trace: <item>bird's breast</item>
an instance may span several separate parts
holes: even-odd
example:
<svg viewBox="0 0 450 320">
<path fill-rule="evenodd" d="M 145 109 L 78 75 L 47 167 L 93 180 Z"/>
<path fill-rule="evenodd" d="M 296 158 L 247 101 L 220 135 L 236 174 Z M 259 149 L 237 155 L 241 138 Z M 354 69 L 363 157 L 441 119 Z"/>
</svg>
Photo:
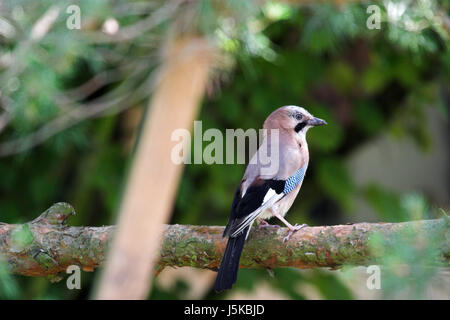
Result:
<svg viewBox="0 0 450 320">
<path fill-rule="evenodd" d="M 279 201 L 273 205 L 272 210 L 284 217 L 292 205 L 295 200 L 300 189 L 302 183 L 301 183 L 295 187 L 292 191 L 285 196 Z"/>
</svg>

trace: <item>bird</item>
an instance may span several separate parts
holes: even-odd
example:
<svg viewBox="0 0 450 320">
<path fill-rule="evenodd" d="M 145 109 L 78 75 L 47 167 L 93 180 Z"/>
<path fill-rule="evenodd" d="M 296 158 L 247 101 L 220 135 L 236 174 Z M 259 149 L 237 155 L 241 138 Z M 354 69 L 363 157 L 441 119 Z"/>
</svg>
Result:
<svg viewBox="0 0 450 320">
<path fill-rule="evenodd" d="M 264 122 L 262 143 L 250 160 L 243 177 L 235 193 L 228 221 L 223 233 L 223 237 L 228 237 L 226 248 L 219 267 L 214 286 L 214 291 L 219 292 L 232 288 L 237 279 L 240 258 L 246 240 L 256 219 L 262 224 L 269 225 L 265 220 L 276 217 L 288 227 L 289 233 L 282 241 L 287 241 L 293 233 L 306 226 L 306 224 L 290 224 L 284 217 L 294 201 L 301 187 L 309 162 L 309 155 L 306 134 L 310 128 L 327 124 L 324 120 L 315 117 L 302 107 L 290 105 L 281 107 L 273 111 Z M 271 170 L 263 160 L 265 156 L 276 163 Z"/>
</svg>

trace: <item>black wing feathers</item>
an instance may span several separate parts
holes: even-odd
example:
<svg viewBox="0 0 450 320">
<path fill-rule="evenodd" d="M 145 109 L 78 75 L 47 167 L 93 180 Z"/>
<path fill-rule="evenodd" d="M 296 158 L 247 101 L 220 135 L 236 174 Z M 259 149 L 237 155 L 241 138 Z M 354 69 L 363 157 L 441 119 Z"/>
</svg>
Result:
<svg viewBox="0 0 450 320">
<path fill-rule="evenodd" d="M 225 252 L 222 259 L 216 279 L 214 287 L 215 291 L 219 292 L 226 289 L 230 289 L 237 279 L 240 258 L 244 245 L 247 234 L 251 225 L 244 228 L 242 232 L 233 237 L 230 236 L 234 231 L 238 229 L 241 222 L 250 214 L 259 208 L 263 203 L 265 197 L 269 189 L 274 189 L 276 193 L 280 194 L 284 191 L 285 180 L 266 180 L 258 179 L 247 189 L 243 197 L 241 192 L 242 184 L 237 188 L 231 208 L 230 218 L 224 231 L 224 236 L 229 236 Z"/>
<path fill-rule="evenodd" d="M 241 197 L 241 184 L 236 191 L 232 206 L 229 220 L 224 232 L 224 237 L 232 234 L 234 230 L 240 223 L 246 217 L 261 206 L 268 191 L 272 189 L 279 194 L 284 190 L 285 180 L 264 180 L 260 179 L 255 181 L 255 183 L 248 187 L 244 197 Z"/>
</svg>

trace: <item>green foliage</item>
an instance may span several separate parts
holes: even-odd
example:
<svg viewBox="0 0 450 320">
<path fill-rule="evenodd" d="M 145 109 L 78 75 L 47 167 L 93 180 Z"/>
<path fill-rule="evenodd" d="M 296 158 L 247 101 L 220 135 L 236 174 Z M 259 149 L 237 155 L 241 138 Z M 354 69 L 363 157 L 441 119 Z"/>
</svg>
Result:
<svg viewBox="0 0 450 320">
<path fill-rule="evenodd" d="M 16 299 L 20 297 L 20 292 L 16 282 L 13 276 L 9 273 L 5 264 L 0 259 L 0 299 Z"/>
<path fill-rule="evenodd" d="M 320 161 L 318 165 L 318 181 L 324 192 L 337 201 L 347 210 L 351 210 L 353 206 L 351 201 L 354 197 L 354 192 L 355 188 L 353 184 L 350 176 L 343 162 L 337 159 L 329 158 Z"/>
<path fill-rule="evenodd" d="M 316 148 L 323 152 L 330 153 L 338 149 L 341 145 L 344 138 L 344 132 L 343 128 L 339 123 L 330 109 L 324 106 L 320 105 L 316 105 L 312 104 L 314 105 L 308 106 L 308 110 L 313 114 L 318 117 L 322 119 L 327 119 L 327 125 L 321 128 L 321 130 L 312 130 L 308 134 L 308 142 L 311 148 Z"/>
<path fill-rule="evenodd" d="M 368 202 L 377 212 L 380 218 L 384 221 L 395 222 L 399 222 L 406 221 L 407 219 L 405 211 L 402 208 L 400 204 L 400 200 L 398 195 L 392 192 L 385 190 L 380 187 L 376 185 L 371 185 L 366 188 L 365 192 L 365 196 Z"/>
<path fill-rule="evenodd" d="M 448 233 L 448 225 L 443 225 L 440 230 L 435 230 L 429 233 L 418 232 L 413 228 L 405 229 L 404 232 L 396 234 L 396 236 L 388 241 L 381 236 L 374 236 L 371 240 L 371 248 L 382 257 L 379 262 L 382 267 L 382 293 L 384 298 L 389 299 L 397 298 L 418 299 L 423 299 L 427 297 L 427 288 L 432 280 L 436 277 L 438 271 L 435 267 L 430 267 L 430 263 L 439 263 L 442 258 L 440 253 L 438 244 L 443 232 Z M 420 208 L 413 208 L 414 211 Z"/>
<path fill-rule="evenodd" d="M 316 54 L 320 54 L 329 51 L 338 50 L 341 41 L 358 36 L 367 32 L 366 28 L 362 28 L 365 24 L 366 16 L 359 5 L 346 4 L 341 8 L 337 8 L 331 4 L 326 4 L 312 7 L 312 14 L 310 19 L 306 22 L 302 44 L 309 50 Z"/>
<path fill-rule="evenodd" d="M 364 133 L 368 135 L 376 134 L 380 130 L 383 128 L 385 121 L 383 114 L 379 108 L 372 102 L 367 100 L 365 101 L 356 102 L 354 109 L 354 115 Z M 367 121 L 368 118 L 371 121 Z"/>
<path fill-rule="evenodd" d="M 339 278 L 332 274 L 324 272 L 320 270 L 314 270 L 312 276 L 309 280 L 312 286 L 316 286 L 319 291 L 324 299 L 341 300 L 350 300 L 354 298 L 352 293 L 346 286 Z"/>
<path fill-rule="evenodd" d="M 220 87 L 204 99 L 199 117 L 205 129 L 260 128 L 266 116 L 279 106 L 293 104 L 303 106 L 315 115 L 326 120 L 329 125 L 307 132 L 311 161 L 299 198 L 289 212 L 288 221 L 316 224 L 347 223 L 355 203 L 355 197 L 360 194 L 373 210 L 373 219 L 392 222 L 431 217 L 432 195 L 396 193 L 379 185 L 357 186 L 346 164 L 347 157 L 386 132 L 394 139 L 411 139 L 425 152 L 433 152 L 433 141 L 424 119 L 430 106 L 439 108 L 443 118 L 448 119 L 448 107 L 445 103 L 450 72 L 450 55 L 448 35 L 439 13 L 448 11 L 448 4 L 437 1 L 414 1 L 393 21 L 392 14 L 401 1 L 377 2 L 382 12 L 381 30 L 366 29 L 367 3 L 350 3 L 339 6 L 317 3 L 299 7 L 271 0 L 262 5 L 255 1 L 191 1 L 172 9 L 173 2 L 99 1 L 84 0 L 76 3 L 81 7 L 83 29 L 69 31 L 66 26 L 66 8 L 72 1 L 3 1 L 0 17 L 16 29 L 13 37 L 0 36 L 0 155 L 18 154 L 0 159 L 0 221 L 14 223 L 30 221 L 53 203 L 63 201 L 73 204 L 79 214 L 69 221 L 75 225 L 94 225 L 111 224 L 120 201 L 133 141 L 129 131 L 138 132 L 138 123 L 132 121 L 133 115 L 147 103 L 154 83 L 154 71 L 159 62 L 157 58 L 165 40 L 178 32 L 192 31 L 206 35 L 223 53 L 213 79 Z M 202 165 L 186 165 L 176 200 L 171 223 L 222 225 L 226 223 L 233 195 L 244 170 L 244 165 Z M 304 298 L 297 290 L 297 284 L 306 283 L 315 287 L 325 299 L 352 299 L 352 294 L 335 276 L 319 271 L 306 275 L 296 269 L 274 270 L 275 278 L 270 278 L 265 270 L 241 270 L 236 288 L 251 290 L 262 279 L 294 300 Z M 81 292 L 68 292 L 62 284 L 49 284 L 46 279 L 11 277 L 0 263 L 0 298 L 83 298 L 88 296 L 94 276 L 85 275 Z M 142 30 L 134 38 L 124 41 L 111 41 L 101 30 L 107 18 L 114 17 L 123 30 L 152 16 L 153 26 Z M 29 37 L 36 22 L 54 4 L 61 10 L 53 26 L 40 41 L 30 41 Z M 420 264 L 432 257 L 432 253 L 417 250 L 405 256 L 402 239 L 386 258 L 386 263 L 393 266 L 400 260 Z M 151 298 L 183 298 L 187 284 L 180 283 L 168 291 L 155 287 Z M 426 281 L 432 276 L 428 272 L 412 269 L 411 274 Z M 90 83 L 87 93 L 82 86 L 101 73 L 98 87 Z M 103 103 L 108 104 L 106 111 L 83 117 Z M 396 293 L 405 279 L 400 277 L 397 283 L 385 288 Z M 18 233 L 18 241 L 29 241 L 25 229 Z M 10 118 L 3 129 L 2 124 L 4 114 Z M 75 116 L 67 116 L 76 109 Z"/>
</svg>

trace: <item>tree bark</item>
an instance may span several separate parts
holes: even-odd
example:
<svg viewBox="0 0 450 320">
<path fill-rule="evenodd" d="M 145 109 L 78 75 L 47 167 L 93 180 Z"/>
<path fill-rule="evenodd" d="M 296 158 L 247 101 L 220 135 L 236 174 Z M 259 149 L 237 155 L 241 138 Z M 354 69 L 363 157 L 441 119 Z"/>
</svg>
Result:
<svg viewBox="0 0 450 320">
<path fill-rule="evenodd" d="M 440 263 L 449 266 L 450 246 L 449 218 L 398 223 L 360 223 L 349 225 L 306 227 L 295 233 L 287 242 L 283 243 L 283 238 L 287 235 L 288 229 L 275 226 L 261 226 L 254 227 L 244 248 L 240 264 L 240 268 L 251 268 L 262 267 L 272 269 L 282 267 L 310 268 L 325 267 L 336 269 L 344 265 L 363 265 L 378 264 L 383 253 L 372 250 L 369 243 L 371 238 L 377 234 L 382 236 L 388 242 L 396 241 L 398 235 L 411 229 L 423 239 L 432 235 L 435 239 L 434 245 L 441 255 L 439 261 L 430 261 L 431 265 Z M 111 226 L 95 227 L 69 227 L 65 225 L 67 218 L 75 212 L 69 204 L 60 203 L 53 206 L 36 219 L 26 224 L 8 224 L 0 223 L 0 258 L 7 266 L 10 272 L 28 276 L 49 276 L 56 281 L 62 278 L 58 273 L 65 272 L 68 265 L 78 265 L 85 271 L 91 271 L 104 264 L 108 246 L 115 228 Z M 218 269 L 227 239 L 222 237 L 223 227 L 215 226 L 165 225 L 162 246 L 157 264 L 157 270 L 162 270 L 165 266 L 176 267 L 188 266 L 214 270 Z M 417 238 L 411 237 L 407 245 L 418 247 Z"/>
</svg>

